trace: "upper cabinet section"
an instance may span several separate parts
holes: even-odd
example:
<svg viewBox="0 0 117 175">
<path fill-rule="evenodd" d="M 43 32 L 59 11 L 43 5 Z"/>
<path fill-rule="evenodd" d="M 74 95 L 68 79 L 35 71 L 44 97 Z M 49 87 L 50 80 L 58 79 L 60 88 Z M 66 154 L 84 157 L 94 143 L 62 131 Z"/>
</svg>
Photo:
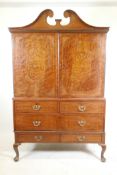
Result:
<svg viewBox="0 0 117 175">
<path fill-rule="evenodd" d="M 13 62 L 14 84 L 14 96 L 17 97 L 45 98 L 75 98 L 104 97 L 104 88 L 105 66 L 105 62 L 106 54 L 105 56 L 106 40 L 106 32 L 108 31 L 108 27 L 94 27 L 87 24 L 83 21 L 80 18 L 74 11 L 68 10 L 64 12 L 64 16 L 70 18 L 69 24 L 65 25 L 61 25 L 61 20 L 56 20 L 56 25 L 52 26 L 47 23 L 47 18 L 48 16 L 52 17 L 54 13 L 50 10 L 44 10 L 34 22 L 24 27 L 12 28 L 8 29 L 12 32 L 13 56 Z"/>
<path fill-rule="evenodd" d="M 21 27 L 13 28 L 9 28 L 9 29 L 11 33 L 16 32 L 16 33 L 21 32 L 21 33 L 26 32 L 58 32 L 104 32 L 104 33 L 108 32 L 109 28 L 107 27 L 95 27 L 88 24 L 83 21 L 74 11 L 70 10 L 66 10 L 64 13 L 64 17 L 67 18 L 68 18 L 69 16 L 70 20 L 69 24 L 65 25 L 62 25 L 61 23 L 61 19 L 55 19 L 56 24 L 54 25 L 49 25 L 47 22 L 47 17 L 53 17 L 53 11 L 49 9 L 47 9 L 42 12 L 35 21 L 28 25 Z"/>
</svg>

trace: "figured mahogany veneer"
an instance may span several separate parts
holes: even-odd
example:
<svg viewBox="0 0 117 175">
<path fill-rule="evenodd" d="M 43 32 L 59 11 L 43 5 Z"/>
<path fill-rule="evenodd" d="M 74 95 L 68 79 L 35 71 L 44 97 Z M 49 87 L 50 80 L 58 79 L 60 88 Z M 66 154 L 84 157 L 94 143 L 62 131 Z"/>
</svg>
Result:
<svg viewBox="0 0 117 175">
<path fill-rule="evenodd" d="M 105 62 L 104 58 L 104 54 L 105 50 L 104 51 L 105 43 L 105 35 L 101 33 L 89 33 L 91 34 L 83 33 L 75 33 L 69 34 L 71 33 L 60 34 L 60 85 L 61 83 L 60 90 L 60 96 L 63 97 L 90 97 L 88 96 L 95 97 L 99 97 L 103 96 L 104 90 L 103 83 L 104 85 L 104 62 Z"/>
<path fill-rule="evenodd" d="M 63 136 L 62 134 L 61 141 L 62 142 L 68 143 L 66 142 L 71 143 L 69 142 L 76 143 L 97 143 L 102 142 L 102 135 L 100 134 L 64 134 Z"/>
<path fill-rule="evenodd" d="M 62 25 L 60 19 L 55 20 L 55 25 L 49 25 L 47 22 L 47 17 L 53 17 L 53 12 L 50 10 L 44 10 L 34 22 L 24 27 L 10 28 L 9 29 L 12 34 L 13 52 L 13 68 L 14 90 L 13 106 L 14 114 L 14 124 L 15 140 L 14 149 L 16 153 L 15 161 L 19 160 L 18 146 L 22 143 L 30 142 L 35 143 L 97 143 L 101 145 L 102 149 L 101 156 L 101 160 L 105 162 L 104 153 L 106 148 L 105 141 L 105 105 L 104 90 L 105 68 L 105 62 L 106 58 L 105 54 L 106 42 L 106 34 L 110 28 L 106 27 L 96 27 L 86 24 L 76 13 L 71 10 L 67 10 L 63 13 L 65 18 L 70 17 L 70 22 L 66 25 Z"/>
<path fill-rule="evenodd" d="M 58 130 L 59 126 L 59 120 L 58 116 L 54 115 L 50 114 L 52 115 L 45 115 L 39 114 L 41 115 L 33 114 L 16 114 L 15 121 L 15 130 L 21 131 L 30 130 L 28 131 L 33 130 L 31 131 L 38 130 L 36 131 L 43 130 Z"/>
<path fill-rule="evenodd" d="M 54 133 L 38 132 L 29 132 L 31 133 L 23 132 L 17 132 L 15 136 L 16 136 L 16 142 L 25 142 L 23 143 L 27 142 L 36 143 L 34 142 L 41 143 L 47 142 L 45 143 L 51 142 L 56 143 L 54 142 L 61 143 L 68 143 L 66 142 L 71 143 L 98 143 L 103 141 L 102 139 L 102 135 L 100 134 L 68 134 Z"/>
<path fill-rule="evenodd" d="M 36 130 L 37 131 L 46 130 L 50 131 L 52 130 L 57 131 L 55 130 L 62 131 L 81 131 L 79 132 L 86 131 L 84 132 L 91 131 L 98 131 L 102 132 L 104 129 L 103 122 L 104 118 L 103 115 L 99 114 L 88 114 L 72 115 L 55 115 L 51 114 L 45 115 L 39 114 L 41 115 L 33 114 L 24 114 L 20 113 L 22 114 L 16 114 L 14 124 L 15 124 L 14 127 L 16 131 L 26 131 L 24 130 L 32 131 Z"/>
<path fill-rule="evenodd" d="M 46 101 L 36 101 L 32 100 L 34 101 L 16 101 L 14 102 L 14 106 L 15 112 L 19 112 L 22 113 L 20 112 L 27 113 L 27 112 L 30 113 L 28 112 L 33 113 L 44 113 L 42 112 L 47 113 L 57 113 L 58 111 L 58 103 L 55 101 L 48 101 L 50 102 Z"/>
<path fill-rule="evenodd" d="M 70 131 L 75 132 L 73 131 L 82 132 L 90 132 L 88 131 L 97 132 L 95 131 L 99 132 L 103 132 L 104 128 L 104 126 L 103 122 L 104 118 L 103 115 L 97 114 L 80 114 L 76 115 L 67 115 L 61 116 L 61 126 L 60 126 L 62 131 Z"/>
<path fill-rule="evenodd" d="M 105 111 L 105 102 L 101 100 L 99 101 L 90 100 L 86 101 L 77 101 L 73 102 L 75 101 L 71 102 L 72 101 L 68 102 L 69 101 L 65 102 L 61 102 L 60 105 L 60 109 L 61 113 L 104 113 Z"/>
<path fill-rule="evenodd" d="M 57 95 L 57 65 L 58 67 L 57 60 L 57 54 L 56 56 L 57 50 L 57 42 L 58 44 L 57 38 L 57 34 L 49 33 L 46 34 L 42 33 L 27 33 L 23 35 L 18 33 L 14 33 L 13 36 L 13 42 L 16 47 L 15 48 L 13 52 L 14 58 L 14 93 L 15 97 L 56 97 Z"/>
<path fill-rule="evenodd" d="M 49 143 L 54 142 L 52 143 L 56 142 L 59 142 L 60 138 L 59 134 L 51 133 L 46 133 L 42 132 L 44 133 L 34 132 L 29 132 L 31 133 L 27 132 L 29 133 L 25 132 L 18 132 L 20 133 L 16 133 L 15 136 L 16 142 L 25 143 L 27 142 L 34 143 L 38 142 L 37 143 L 39 142 L 42 143 L 47 142 L 45 143 L 51 142 Z"/>
</svg>

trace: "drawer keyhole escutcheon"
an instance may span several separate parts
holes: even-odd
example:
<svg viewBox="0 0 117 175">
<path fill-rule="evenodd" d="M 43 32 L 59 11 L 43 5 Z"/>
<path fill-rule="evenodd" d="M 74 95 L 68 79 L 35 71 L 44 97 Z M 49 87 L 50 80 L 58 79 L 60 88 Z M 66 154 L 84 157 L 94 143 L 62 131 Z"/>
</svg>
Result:
<svg viewBox="0 0 117 175">
<path fill-rule="evenodd" d="M 41 109 L 41 106 L 36 104 L 37 105 L 33 105 L 32 107 L 34 111 L 35 109 L 37 111 Z"/>
<path fill-rule="evenodd" d="M 82 127 L 86 125 L 86 121 L 85 120 L 81 120 L 76 122 Z"/>
<path fill-rule="evenodd" d="M 41 122 L 42 121 L 33 121 L 33 124 L 35 127 L 40 126 Z"/>
<path fill-rule="evenodd" d="M 82 142 L 85 141 L 86 137 L 84 136 L 79 136 L 77 137 L 78 141 Z"/>
<path fill-rule="evenodd" d="M 86 107 L 82 105 L 81 104 L 78 108 L 80 112 L 84 112 L 86 109 Z"/>
<path fill-rule="evenodd" d="M 41 141 L 43 138 L 43 136 L 36 136 L 34 137 L 36 141 Z"/>
</svg>

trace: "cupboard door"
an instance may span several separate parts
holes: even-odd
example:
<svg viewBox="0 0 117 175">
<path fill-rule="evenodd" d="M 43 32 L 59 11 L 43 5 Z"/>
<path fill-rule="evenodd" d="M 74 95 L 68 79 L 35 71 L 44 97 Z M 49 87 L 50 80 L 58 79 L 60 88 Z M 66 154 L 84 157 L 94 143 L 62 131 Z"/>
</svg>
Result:
<svg viewBox="0 0 117 175">
<path fill-rule="evenodd" d="M 14 33 L 13 36 L 14 49 L 13 52 L 14 57 L 13 61 L 14 65 L 14 91 L 15 97 L 56 97 L 57 95 L 57 54 L 57 48 L 58 38 L 57 34 L 53 33 Z"/>
<path fill-rule="evenodd" d="M 62 33 L 64 34 L 60 34 L 60 86 L 60 96 L 63 97 L 91 97 L 95 96 L 99 97 L 103 96 L 104 88 L 103 90 L 104 78 L 104 74 L 105 54 L 105 34 L 101 33 L 77 33 L 75 34 L 71 33 L 66 33 L 68 34 Z"/>
</svg>

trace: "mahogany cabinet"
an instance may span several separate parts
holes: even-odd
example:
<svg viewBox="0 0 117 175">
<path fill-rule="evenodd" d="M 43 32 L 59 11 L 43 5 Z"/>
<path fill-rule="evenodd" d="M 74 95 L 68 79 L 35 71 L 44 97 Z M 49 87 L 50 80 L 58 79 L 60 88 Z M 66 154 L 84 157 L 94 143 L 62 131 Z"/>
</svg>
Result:
<svg viewBox="0 0 117 175">
<path fill-rule="evenodd" d="M 70 22 L 66 25 L 62 25 L 59 19 L 55 20 L 56 24 L 50 26 L 47 22 L 47 17 L 53 17 L 53 12 L 50 10 L 44 10 L 36 20 L 27 26 L 14 28 L 8 28 L 12 34 L 13 54 L 13 68 L 14 90 L 13 104 L 14 116 L 14 128 L 15 138 L 14 149 L 16 153 L 15 161 L 19 160 L 18 144 L 29 142 L 30 143 L 95 143 L 100 144 L 102 148 L 101 155 L 101 160 L 105 162 L 104 153 L 106 148 L 105 141 L 105 105 L 104 90 L 105 68 L 105 62 L 106 34 L 110 28 L 106 27 L 96 27 L 86 24 L 76 13 L 71 10 L 66 10 L 64 13 L 64 17 L 70 17 Z"/>
</svg>

